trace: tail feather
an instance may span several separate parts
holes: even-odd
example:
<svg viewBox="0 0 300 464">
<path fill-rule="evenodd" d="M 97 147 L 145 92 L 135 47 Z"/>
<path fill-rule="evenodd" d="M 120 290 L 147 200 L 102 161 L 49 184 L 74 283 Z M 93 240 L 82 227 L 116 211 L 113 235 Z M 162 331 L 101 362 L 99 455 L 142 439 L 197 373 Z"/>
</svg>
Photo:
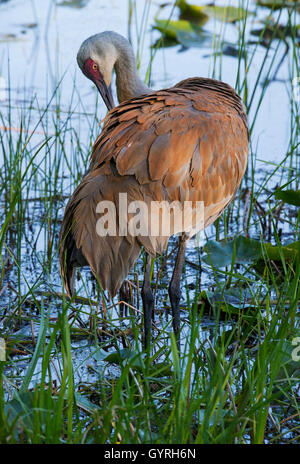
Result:
<svg viewBox="0 0 300 464">
<path fill-rule="evenodd" d="M 60 270 L 67 293 L 70 297 L 74 291 L 74 276 L 76 267 L 89 266 L 103 289 L 108 291 L 111 297 L 116 294 L 140 253 L 142 245 L 135 237 L 128 235 L 119 237 L 118 230 L 115 236 L 108 235 L 104 236 L 99 235 L 97 231 L 97 222 L 100 216 L 97 212 L 97 206 L 100 201 L 112 201 L 118 207 L 118 192 L 131 190 L 133 198 L 138 198 L 138 191 L 131 184 L 131 189 L 125 190 L 127 186 L 117 178 L 114 183 L 112 177 L 106 176 L 96 170 L 85 177 L 68 202 L 62 224 L 60 238 L 61 242 L 60 251 Z M 131 182 L 128 178 L 124 183 Z"/>
</svg>

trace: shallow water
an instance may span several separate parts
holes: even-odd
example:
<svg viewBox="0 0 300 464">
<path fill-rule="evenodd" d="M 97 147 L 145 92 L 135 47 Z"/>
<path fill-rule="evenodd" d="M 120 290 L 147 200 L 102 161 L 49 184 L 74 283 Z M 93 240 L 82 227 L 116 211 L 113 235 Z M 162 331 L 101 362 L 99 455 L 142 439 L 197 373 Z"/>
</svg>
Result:
<svg viewBox="0 0 300 464">
<path fill-rule="evenodd" d="M 127 0 L 91 0 L 84 2 L 69 2 L 74 7 L 68 7 L 68 2 L 17 0 L 11 0 L 0 5 L 1 24 L 0 43 L 0 73 L 7 83 L 8 69 L 13 103 L 17 106 L 31 99 L 33 95 L 37 95 L 40 104 L 46 104 L 48 97 L 64 74 L 61 89 L 63 97 L 62 104 L 67 112 L 75 79 L 86 111 L 94 113 L 95 89 L 78 70 L 76 62 L 76 54 L 81 43 L 87 36 L 109 29 L 127 36 L 128 4 Z M 280 68 L 275 81 L 270 84 L 265 94 L 252 137 L 252 146 L 258 158 L 274 162 L 281 161 L 286 150 L 289 138 L 290 97 L 291 93 L 290 73 L 287 58 Z M 154 89 L 168 87 L 185 78 L 193 76 L 211 76 L 213 63 L 210 43 L 205 43 L 203 48 L 193 48 L 182 51 L 180 45 L 157 51 L 152 67 L 151 84 Z M 157 11 L 157 2 L 151 2 L 149 13 L 149 21 L 143 49 L 140 75 L 145 75 L 150 55 L 150 44 L 155 42 L 160 36 L 159 32 L 151 29 L 153 18 Z M 220 34 L 223 28 L 224 39 L 234 47 L 238 39 L 238 26 L 231 24 L 221 25 L 219 21 L 209 20 L 204 29 L 212 33 Z M 234 86 L 237 73 L 238 60 L 234 57 L 223 55 L 222 60 L 222 72 L 217 71 L 216 76 Z M 253 86 L 265 55 L 264 47 L 259 47 L 249 73 L 249 90 Z M 268 10 L 261 7 L 249 22 L 248 30 L 259 28 L 259 20 L 266 17 Z M 144 2 L 138 2 L 138 20 L 140 23 L 143 10 Z M 104 103 L 98 102 L 99 118 L 105 115 Z M 278 64 L 286 48 L 281 44 L 276 60 Z M 167 18 L 171 8 L 166 8 L 158 17 Z M 281 13 L 281 23 L 286 20 L 286 12 L 274 13 L 274 17 Z M 273 56 L 271 52 L 264 65 L 266 69 Z M 250 10 L 254 11 L 255 1 L 249 3 Z M 133 44 L 136 50 L 136 36 L 132 33 Z M 78 101 L 75 96 L 73 107 L 78 109 Z M 249 45 L 248 54 L 254 49 L 254 45 Z M 255 36 L 249 36 L 250 40 L 255 40 Z M 2 98 L 1 104 L 5 105 L 6 101 Z M 196 1 L 194 3 L 202 4 L 206 2 Z M 237 0 L 231 5 L 239 5 Z M 275 49 L 276 40 L 272 45 Z M 251 122 L 251 111 L 249 116 Z"/>
<path fill-rule="evenodd" d="M 31 122 L 28 131 L 33 130 L 40 116 L 40 108 L 45 108 L 61 79 L 58 94 L 49 106 L 50 114 L 47 120 L 47 127 L 40 125 L 30 142 L 33 147 L 47 135 L 55 134 L 51 113 L 55 114 L 59 100 L 61 124 L 69 124 L 79 137 L 88 154 L 90 150 L 89 125 L 96 109 L 98 121 L 102 120 L 106 112 L 104 104 L 98 100 L 94 86 L 77 70 L 76 53 L 82 41 L 90 35 L 108 29 L 116 31 L 126 36 L 128 27 L 128 0 L 90 0 L 73 2 L 48 0 L 10 0 L 0 4 L 0 71 L 1 79 L 0 99 L 1 111 L 5 114 L 9 97 L 12 110 L 11 127 L 18 129 L 19 125 L 20 110 L 28 108 L 34 99 Z M 268 167 L 265 162 L 279 163 L 287 152 L 290 135 L 290 100 L 292 91 L 290 61 L 290 53 L 280 66 L 275 80 L 270 83 L 264 95 L 252 133 L 250 161 L 263 176 Z M 166 88 L 185 78 L 195 76 L 212 76 L 213 60 L 211 44 L 206 42 L 203 47 L 184 50 L 178 45 L 164 49 L 158 49 L 152 66 L 151 85 L 154 89 Z M 26 293 L 42 271 L 42 256 L 45 250 L 46 226 L 38 223 L 45 212 L 42 206 L 33 203 L 30 210 L 32 219 L 30 226 L 26 225 L 21 246 L 24 266 L 20 284 L 22 293 Z M 145 76 L 150 56 L 150 47 L 160 36 L 160 32 L 150 29 L 159 4 L 153 1 L 149 9 L 149 21 L 142 54 L 140 76 Z M 238 63 L 237 57 L 223 55 L 222 59 L 217 56 L 215 77 L 235 86 Z M 44 273 L 39 290 L 45 292 L 51 288 L 61 292 L 61 286 L 56 255 L 53 262 L 52 273 Z M 249 73 L 249 96 L 252 91 L 265 54 L 264 47 L 257 47 Z M 226 24 L 222 29 L 223 38 L 235 48 L 238 38 L 238 25 Z M 158 293 L 156 305 L 162 308 L 166 307 L 166 286 L 172 270 L 172 263 L 161 280 L 162 288 Z M 251 29 L 259 27 L 259 21 L 266 16 L 268 10 L 259 8 L 249 23 L 247 32 L 249 39 L 256 40 L 248 34 Z M 203 266 L 201 285 L 204 289 L 215 281 L 212 272 Z M 221 22 L 210 20 L 204 28 L 212 34 L 221 34 Z M 187 265 L 185 280 L 188 287 L 193 285 L 198 271 Z M 9 292 L 1 296 L 0 307 L 7 309 L 14 301 L 15 295 Z M 79 364 L 91 353 L 79 344 L 73 348 L 77 351 L 76 359 Z M 76 148 L 71 137 L 65 139 L 66 151 L 72 159 L 76 158 Z M 276 69 L 285 51 L 285 46 L 281 43 L 272 70 Z M 189 261 L 199 264 L 198 251 L 191 247 L 188 254 Z M 248 118 L 251 123 L 260 95 L 258 89 Z M 74 180 L 65 179 L 66 197 L 74 190 Z M 62 217 L 66 199 L 57 201 L 58 215 Z M 90 379 L 86 367 L 84 373 L 78 374 L 77 379 L 95 380 L 95 375 Z M 140 26 L 144 2 L 138 2 L 138 23 Z M 17 280 L 17 269 L 13 269 L 9 276 L 10 283 Z M 137 42 L 134 23 L 132 29 L 133 46 L 136 50 Z M 59 301 L 51 307 L 53 318 L 59 309 Z M 266 70 L 273 57 L 272 50 L 264 64 Z M 159 16 L 167 18 L 171 8 L 167 7 Z M 274 17 L 281 13 L 281 23 L 286 19 L 286 12 L 274 13 Z M 137 264 L 136 272 L 142 276 L 141 262 Z M 249 8 L 254 11 L 256 3 L 249 1 Z M 207 232 L 208 236 L 215 234 L 212 226 Z M 32 335 L 30 331 L 21 335 L 30 339 Z M 186 305 L 186 294 L 183 290 L 183 305 Z M 79 159 L 84 174 L 85 168 L 83 160 Z M 66 122 L 71 109 L 72 115 L 71 121 Z M 4 158 L 0 151 L 0 169 Z M 254 50 L 254 45 L 249 45 L 248 53 Z M 30 313 L 30 304 L 23 308 Z M 212 323 L 207 320 L 207 331 Z M 17 367 L 22 377 L 22 366 Z M 277 182 L 276 178 L 272 180 L 272 187 Z M 203 340 L 208 332 L 203 331 Z M 207 3 L 194 0 L 198 4 Z M 266 77 L 262 73 L 261 82 Z M 88 290 L 93 285 L 89 281 Z M 277 42 L 272 43 L 274 50 Z M 11 90 L 8 94 L 8 82 Z M 41 194 L 45 191 L 41 185 Z M 118 317 L 114 311 L 112 317 Z M 32 256 L 33 243 L 35 252 Z M 230 4 L 239 5 L 237 1 Z"/>
</svg>

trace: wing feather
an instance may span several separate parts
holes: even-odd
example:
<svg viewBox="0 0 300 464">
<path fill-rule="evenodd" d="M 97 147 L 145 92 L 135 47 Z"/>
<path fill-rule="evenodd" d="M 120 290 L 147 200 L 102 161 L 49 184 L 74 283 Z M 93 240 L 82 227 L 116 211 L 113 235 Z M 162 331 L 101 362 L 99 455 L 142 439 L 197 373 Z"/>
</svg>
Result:
<svg viewBox="0 0 300 464">
<path fill-rule="evenodd" d="M 67 289 L 72 292 L 72 282 L 75 266 L 88 263 L 104 289 L 108 289 L 111 295 L 115 294 L 138 256 L 143 245 L 149 253 L 163 252 L 169 237 L 99 237 L 96 232 L 97 217 L 96 208 L 99 201 L 111 199 L 119 209 L 118 196 L 119 192 L 128 192 L 128 200 L 157 201 L 204 201 L 204 226 L 211 224 L 221 213 L 235 195 L 246 169 L 248 150 L 247 116 L 240 98 L 229 85 L 209 79 L 193 78 L 181 82 L 173 88 L 154 92 L 122 103 L 108 113 L 102 132 L 95 143 L 91 157 L 90 172 L 75 191 L 67 206 L 61 232 L 63 243 L 60 255 L 60 262 Z"/>
</svg>

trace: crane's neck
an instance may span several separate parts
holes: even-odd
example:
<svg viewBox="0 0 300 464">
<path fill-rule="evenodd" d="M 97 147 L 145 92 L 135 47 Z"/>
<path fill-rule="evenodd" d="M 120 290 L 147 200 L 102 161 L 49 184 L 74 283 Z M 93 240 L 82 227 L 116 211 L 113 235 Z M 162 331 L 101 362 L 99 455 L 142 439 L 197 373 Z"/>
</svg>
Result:
<svg viewBox="0 0 300 464">
<path fill-rule="evenodd" d="M 140 78 L 137 73 L 136 67 L 136 63 L 133 51 L 129 43 L 127 42 L 119 42 L 114 44 L 117 50 L 117 59 L 114 66 L 116 74 L 116 80 L 117 94 L 119 102 L 120 103 L 126 100 L 145 94 L 151 93 L 153 91 L 144 84 Z"/>
</svg>

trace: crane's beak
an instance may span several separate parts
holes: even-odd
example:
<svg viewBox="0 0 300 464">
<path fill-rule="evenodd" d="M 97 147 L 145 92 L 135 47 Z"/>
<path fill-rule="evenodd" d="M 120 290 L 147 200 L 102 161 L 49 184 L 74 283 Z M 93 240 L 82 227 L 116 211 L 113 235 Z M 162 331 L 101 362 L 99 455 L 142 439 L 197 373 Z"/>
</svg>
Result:
<svg viewBox="0 0 300 464">
<path fill-rule="evenodd" d="M 111 85 L 107 86 L 104 80 L 101 79 L 94 82 L 103 100 L 109 111 L 115 107 L 114 99 L 112 94 Z"/>
</svg>

